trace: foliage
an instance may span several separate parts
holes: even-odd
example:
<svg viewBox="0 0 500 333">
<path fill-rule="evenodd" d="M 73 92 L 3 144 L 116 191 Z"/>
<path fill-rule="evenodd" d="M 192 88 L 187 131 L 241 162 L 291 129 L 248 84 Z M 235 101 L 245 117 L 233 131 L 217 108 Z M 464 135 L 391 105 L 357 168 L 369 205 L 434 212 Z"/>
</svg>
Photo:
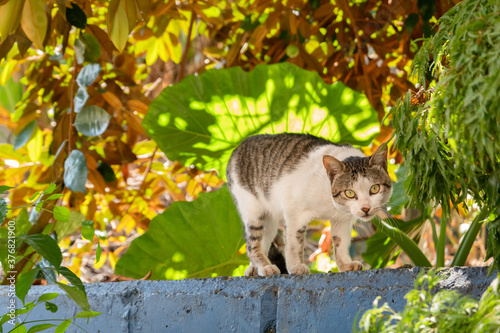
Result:
<svg viewBox="0 0 500 333">
<path fill-rule="evenodd" d="M 227 188 L 223 188 L 213 193 L 203 193 L 193 202 L 177 202 L 171 205 L 168 210 L 153 219 L 149 228 L 143 235 L 133 241 L 128 250 L 117 263 L 115 270 L 118 274 L 135 278 L 142 278 L 151 271 L 151 279 L 180 279 L 185 278 L 242 275 L 248 262 L 246 255 L 241 250 L 244 245 L 243 231 L 235 205 Z"/>
<path fill-rule="evenodd" d="M 46 320 L 32 321 L 27 321 L 29 314 L 34 307 L 41 304 L 45 304 L 48 311 L 57 312 L 57 306 L 49 301 L 57 297 L 57 293 L 45 293 L 35 302 L 26 303 L 25 298 L 35 279 L 40 276 L 57 285 L 65 292 L 67 297 L 75 301 L 84 310 L 73 318 L 87 318 L 99 315 L 100 313 L 91 311 L 84 286 L 79 277 L 66 267 L 62 266 L 62 253 L 56 241 L 49 235 L 50 227 L 40 233 L 29 234 L 30 221 L 25 208 L 14 222 L 9 220 L 7 229 L 2 229 L 2 235 L 0 245 L 0 260 L 6 272 L 5 278 L 11 286 L 15 284 L 15 295 L 23 302 L 23 307 L 12 312 L 5 314 L 0 321 L 1 325 L 8 321 L 16 324 L 14 330 L 26 330 L 25 324 L 45 321 Z M 30 199 L 35 213 L 46 212 L 51 213 L 58 222 L 69 222 L 71 216 L 70 212 L 66 207 L 55 205 L 54 201 L 63 195 L 54 192 L 58 189 L 55 184 L 51 184 L 47 189 L 34 195 Z M 47 323 L 34 326 L 29 331 L 42 331 L 57 325 Z M 73 323 L 71 319 L 67 319 L 57 326 L 56 331 L 64 332 L 69 325 Z M 58 274 L 73 285 L 55 281 Z M 41 257 L 50 264 L 44 266 L 36 263 Z M 93 241 L 95 235 L 92 227 L 92 232 L 87 233 L 87 237 Z M 25 318 L 18 322 L 16 317 L 26 313 Z M 94 222 L 79 220 L 83 226 L 88 222 Z M 2 192 L 8 190 L 8 187 L 4 186 Z"/>
<path fill-rule="evenodd" d="M 410 205 L 421 205 L 425 203 L 440 204 L 443 210 L 443 221 L 439 234 L 437 266 L 442 266 L 444 262 L 444 253 L 446 225 L 452 209 L 466 202 L 468 195 L 472 197 L 481 210 L 461 245 L 452 265 L 462 265 L 479 230 L 479 223 L 484 220 L 498 218 L 500 211 L 500 144 L 495 138 L 500 128 L 500 120 L 497 108 L 500 102 L 495 92 L 500 88 L 500 64 L 499 49 L 492 46 L 500 42 L 500 19 L 498 15 L 500 8 L 498 1 L 475 1 L 467 0 L 453 8 L 439 20 L 439 30 L 437 34 L 424 42 L 415 59 L 414 70 L 424 85 L 427 69 L 431 68 L 437 77 L 435 88 L 428 91 L 423 90 L 414 96 L 408 92 L 392 111 L 397 147 L 403 154 L 409 173 L 405 191 L 410 198 Z M 490 237 L 489 248 L 496 249 L 500 241 L 493 230 L 494 237 Z M 494 256 L 497 267 L 500 263 L 499 251 L 490 250 L 489 255 Z"/>
<path fill-rule="evenodd" d="M 56 293 L 43 293 L 35 302 L 24 303 L 23 307 L 15 310 L 12 314 L 17 317 L 27 314 L 24 318 L 15 324 L 10 332 L 40 332 L 55 327 L 55 333 L 64 333 L 72 324 L 84 331 L 84 329 L 74 322 L 74 319 L 81 318 L 91 318 L 99 315 L 102 313 L 88 310 L 82 311 L 76 314 L 73 318 L 65 319 L 58 319 L 36 320 L 29 321 L 28 319 L 29 315 L 34 308 L 43 304 L 46 310 L 55 314 L 58 310 L 58 306 L 51 302 L 60 295 Z M 10 321 L 12 316 L 8 313 L 3 316 L 0 320 L 0 332 L 3 332 L 2 325 Z M 61 322 L 57 325 L 53 324 L 53 322 Z M 31 324 L 29 329 L 25 326 Z M 41 323 L 43 324 L 32 325 L 35 323 Z"/>
<path fill-rule="evenodd" d="M 444 331 L 459 332 L 500 332 L 500 310 L 499 277 L 497 277 L 483 294 L 479 302 L 454 290 L 441 290 L 436 292 L 440 282 L 446 277 L 433 270 L 426 273 L 423 269 L 415 281 L 415 288 L 406 294 L 407 304 L 401 312 L 396 312 L 386 303 L 380 306 L 378 305 L 379 297 L 374 301 L 374 308 L 365 312 L 362 316 L 358 324 L 354 323 L 353 332 L 438 332 Z"/>
<path fill-rule="evenodd" d="M 377 232 L 366 241 L 367 249 L 362 256 L 365 261 L 369 264 L 371 269 L 382 268 L 386 267 L 389 263 L 395 259 L 401 250 L 405 252 L 416 266 L 424 267 L 428 267 L 432 266 L 429 261 L 419 249 L 417 245 L 420 237 L 419 228 L 425 221 L 425 218 L 422 216 L 410 221 L 404 221 L 393 218 L 387 221 L 381 220 L 374 220 L 373 223 L 377 228 Z M 413 237 L 406 236 L 413 233 Z"/>
<path fill-rule="evenodd" d="M 232 2 L 227 1 L 97 0 L 2 0 L 0 5 L 0 125 L 8 129 L 0 138 L 8 142 L 0 145 L 0 184 L 13 187 L 5 203 L 10 207 L 31 206 L 30 197 L 51 183 L 66 184 L 56 204 L 71 210 L 69 222 L 58 222 L 50 211 L 35 215 L 26 227 L 30 235 L 38 234 L 47 228 L 68 255 L 63 262 L 78 276 L 85 255 L 98 256 L 100 242 L 80 244 L 78 232 L 82 220 L 95 221 L 93 227 L 102 239 L 102 258 L 90 268 L 99 270 L 105 263 L 113 268 L 118 258 L 127 248 L 131 238 L 146 231 L 151 220 L 174 201 L 195 199 L 200 192 L 220 187 L 222 183 L 214 171 L 206 172 L 167 159 L 147 137 L 141 123 L 150 102 L 166 86 L 179 82 L 189 73 L 202 73 L 208 69 L 238 66 L 248 71 L 260 64 L 287 62 L 318 73 L 326 84 L 339 81 L 359 92 L 364 92 L 381 119 L 387 105 L 392 105 L 399 96 L 413 86 L 405 74 L 418 46 L 412 40 L 432 33 L 431 22 L 459 0 L 440 0 L 433 6 L 427 1 L 410 2 L 401 0 L 383 1 L 313 1 L 277 1 L 271 6 L 264 0 Z M 385 122 L 372 147 L 388 140 L 392 131 Z M 12 220 L 24 213 L 21 209 L 9 209 L 6 220 Z M 401 163 L 401 155 L 394 150 L 390 156 Z M 28 262 L 21 260 L 18 267 L 24 269 Z M 0 200 L 0 214 L 7 208 Z"/>
<path fill-rule="evenodd" d="M 259 66 L 247 74 L 236 68 L 205 72 L 199 76 L 186 77 L 181 83 L 166 89 L 153 101 L 144 121 L 144 126 L 151 136 L 169 157 L 190 163 L 202 160 L 202 168 L 215 167 L 223 175 L 231 153 L 238 143 L 250 134 L 288 131 L 313 133 L 357 144 L 369 142 L 376 133 L 378 123 L 375 110 L 371 107 L 365 97 L 338 83 L 334 85 L 325 85 L 316 74 L 289 64 L 278 64 L 266 66 Z M 173 207 L 186 207 L 181 214 L 191 224 L 202 223 L 200 219 L 191 221 L 185 217 L 187 213 L 200 211 L 200 216 L 209 216 L 212 220 L 203 222 L 219 230 L 217 215 L 212 214 L 214 207 L 219 207 L 218 214 L 234 216 L 235 227 L 241 236 L 242 230 L 236 210 L 226 189 L 204 195 L 192 203 L 172 205 L 162 216 L 161 225 L 154 220 L 145 234 L 132 242 L 127 252 L 117 264 L 115 271 L 121 275 L 139 278 L 146 275 L 150 269 L 154 278 L 207 277 L 216 272 L 211 267 L 220 267 L 223 263 L 213 262 L 215 256 L 203 251 L 203 247 L 215 250 L 220 247 L 234 248 L 232 238 L 220 237 L 215 244 L 209 232 L 200 233 L 203 238 L 197 243 L 204 246 L 197 249 L 189 249 L 190 253 L 176 242 L 165 241 L 169 234 L 175 234 L 175 239 L 190 240 L 196 227 L 181 227 L 184 223 L 177 222 L 179 213 Z M 233 262 L 225 271 L 231 273 L 234 268 L 242 263 L 233 257 L 235 253 L 221 255 L 219 260 Z M 192 258 L 193 261 L 173 260 L 179 256 L 183 258 Z M 230 200 L 220 207 L 221 196 Z M 169 231 L 163 237 L 161 230 Z"/>
<path fill-rule="evenodd" d="M 281 64 L 256 66 L 249 74 L 238 68 L 211 70 L 200 75 L 186 77 L 181 83 L 167 88 L 152 102 L 143 122 L 144 127 L 150 136 L 166 154 L 168 158 L 189 164 L 195 164 L 202 169 L 216 169 L 220 175 L 225 176 L 225 169 L 232 151 L 243 139 L 250 135 L 266 133 L 297 132 L 305 132 L 326 137 L 332 140 L 362 145 L 369 144 L 378 131 L 378 121 L 376 113 L 365 97 L 340 83 L 326 85 L 316 73 L 303 70 L 291 64 Z"/>
</svg>

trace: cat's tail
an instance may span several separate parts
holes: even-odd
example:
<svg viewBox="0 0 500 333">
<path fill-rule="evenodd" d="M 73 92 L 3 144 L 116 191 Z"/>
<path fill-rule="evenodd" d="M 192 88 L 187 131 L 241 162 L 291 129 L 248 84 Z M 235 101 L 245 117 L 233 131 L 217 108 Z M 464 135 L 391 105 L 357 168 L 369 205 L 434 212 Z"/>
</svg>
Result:
<svg viewBox="0 0 500 333">
<path fill-rule="evenodd" d="M 269 249 L 268 257 L 272 264 L 276 265 L 279 269 L 282 275 L 283 274 L 288 274 L 288 272 L 286 268 L 286 263 L 285 258 L 283 254 L 280 250 L 279 248 L 283 248 L 283 246 L 279 246 L 281 239 L 280 240 L 278 235 L 273 242 L 271 244 L 270 251 Z"/>
</svg>

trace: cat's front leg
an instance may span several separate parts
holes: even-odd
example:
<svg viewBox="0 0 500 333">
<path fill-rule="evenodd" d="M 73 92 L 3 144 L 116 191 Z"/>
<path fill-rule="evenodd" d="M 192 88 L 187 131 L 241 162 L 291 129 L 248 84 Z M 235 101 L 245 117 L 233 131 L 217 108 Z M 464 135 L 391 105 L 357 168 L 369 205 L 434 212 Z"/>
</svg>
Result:
<svg viewBox="0 0 500 333">
<path fill-rule="evenodd" d="M 296 275 L 305 274 L 309 273 L 309 268 L 304 262 L 304 240 L 305 236 L 306 226 L 302 226 L 299 228 L 292 225 L 287 225 L 285 231 L 285 257 L 287 269 L 290 274 Z"/>
<path fill-rule="evenodd" d="M 352 261 L 349 253 L 349 249 L 351 241 L 351 237 L 352 223 L 351 221 L 340 220 L 338 221 L 332 221 L 331 224 L 332 225 L 331 230 L 335 252 L 336 263 L 338 267 L 341 272 L 348 271 L 358 271 L 363 270 L 363 264 L 357 261 Z"/>
</svg>

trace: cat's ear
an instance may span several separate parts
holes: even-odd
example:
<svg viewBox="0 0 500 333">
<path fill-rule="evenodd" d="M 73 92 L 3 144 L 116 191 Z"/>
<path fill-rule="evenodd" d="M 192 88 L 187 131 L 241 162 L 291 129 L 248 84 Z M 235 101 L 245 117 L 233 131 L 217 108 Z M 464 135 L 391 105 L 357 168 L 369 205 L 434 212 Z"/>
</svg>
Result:
<svg viewBox="0 0 500 333">
<path fill-rule="evenodd" d="M 329 176 L 330 181 L 332 181 L 336 174 L 343 172 L 345 168 L 345 165 L 340 161 L 334 157 L 329 155 L 325 155 L 324 157 L 323 155 L 323 164 L 327 172 L 328 178 Z"/>
<path fill-rule="evenodd" d="M 371 166 L 375 166 L 375 165 L 379 166 L 385 170 L 387 170 L 387 162 L 388 148 L 387 144 L 384 144 L 380 145 L 376 152 L 370 157 L 369 164 Z"/>
</svg>

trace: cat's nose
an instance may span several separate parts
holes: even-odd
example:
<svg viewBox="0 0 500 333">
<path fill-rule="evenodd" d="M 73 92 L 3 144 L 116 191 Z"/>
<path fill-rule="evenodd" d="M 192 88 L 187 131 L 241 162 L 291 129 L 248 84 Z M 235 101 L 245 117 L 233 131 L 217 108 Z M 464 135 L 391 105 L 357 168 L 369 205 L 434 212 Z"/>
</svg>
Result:
<svg viewBox="0 0 500 333">
<path fill-rule="evenodd" d="M 370 209 L 370 207 L 362 207 L 361 209 L 365 214 L 369 214 L 368 213 Z"/>
</svg>

